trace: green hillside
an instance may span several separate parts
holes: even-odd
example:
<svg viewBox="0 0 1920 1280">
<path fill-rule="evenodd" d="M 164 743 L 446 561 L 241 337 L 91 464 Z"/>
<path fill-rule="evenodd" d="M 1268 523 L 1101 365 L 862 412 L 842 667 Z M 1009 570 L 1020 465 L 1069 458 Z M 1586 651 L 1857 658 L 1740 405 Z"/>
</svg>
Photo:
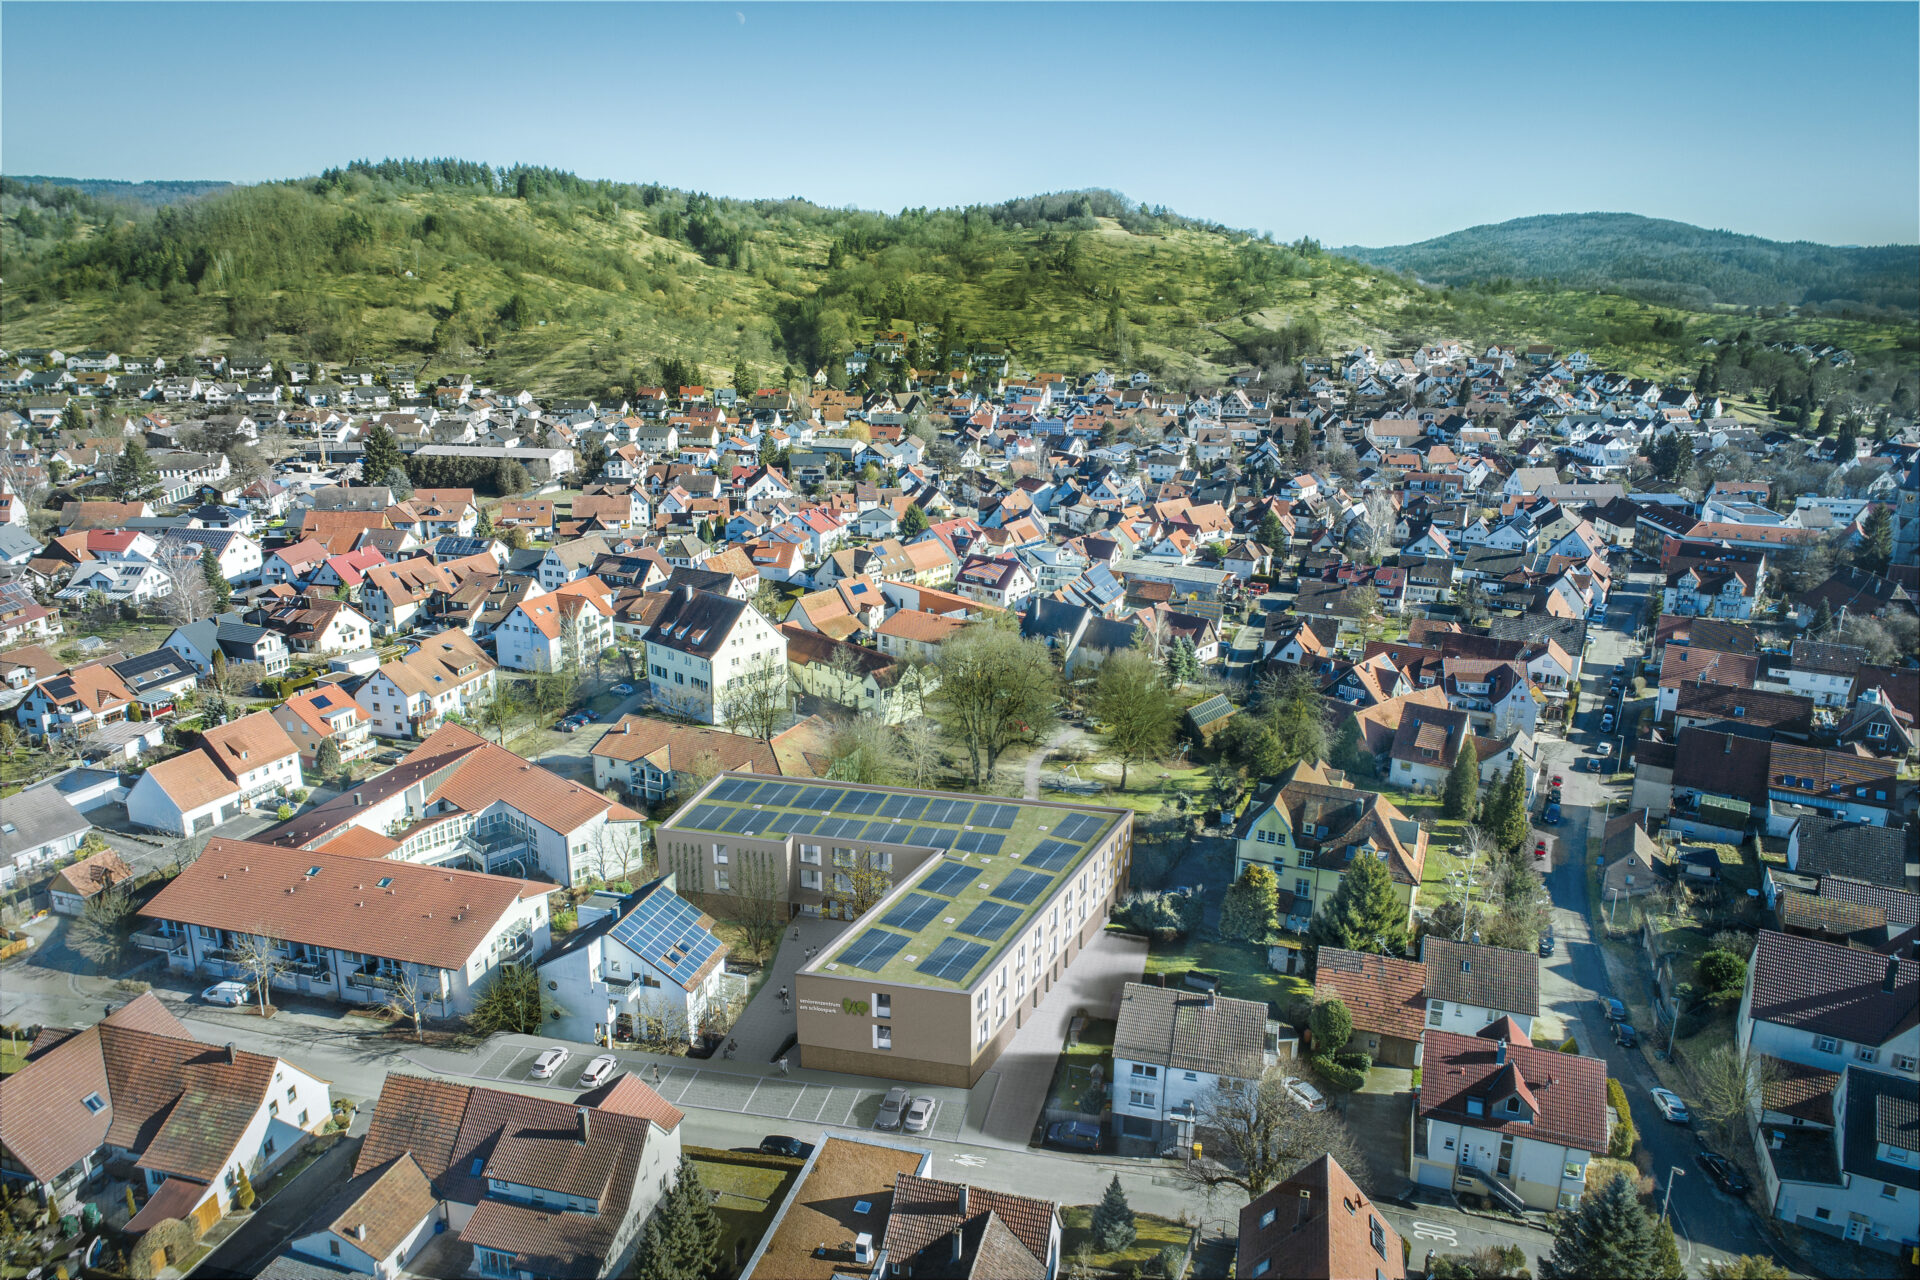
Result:
<svg viewBox="0 0 1920 1280">
<path fill-rule="evenodd" d="M 429 374 L 463 370 L 549 394 L 586 394 L 652 380 L 662 358 L 694 361 L 721 382 L 742 362 L 757 383 L 829 364 L 886 326 L 924 334 L 923 368 L 942 350 L 1003 343 L 1026 369 L 1149 368 L 1177 383 L 1248 364 L 1283 366 L 1306 352 L 1365 343 L 1395 351 L 1437 337 L 1582 346 L 1611 363 L 1658 375 L 1696 368 L 1699 334 L 1732 330 L 1738 318 L 1687 314 L 1599 292 L 1552 289 L 1439 291 L 1303 242 L 1288 246 L 1128 203 L 1109 191 L 1070 192 L 981 207 L 880 214 L 822 208 L 800 200 L 733 201 L 651 186 L 586 181 L 564 172 L 447 161 L 361 163 L 311 179 L 228 189 L 145 213 L 75 190 L 0 178 L 0 246 L 8 265 L 1 291 L 9 345 L 99 345 L 137 351 L 259 350 L 275 357 L 421 360 Z M 1893 346 L 1893 330 L 1827 319 L 1821 335 L 1869 352 Z"/>
<path fill-rule="evenodd" d="M 1419 279 L 1444 284 L 1522 280 L 1554 281 L 1572 287 L 1614 289 L 1648 299 L 1702 309 L 1722 304 L 1765 307 L 1806 306 L 1829 312 L 1871 314 L 1920 310 L 1920 245 L 1843 248 L 1805 242 L 1780 242 L 1630 214 L 1589 213 L 1534 216 L 1471 228 L 1414 244 L 1382 248 L 1347 247 L 1337 251 L 1356 260 L 1415 274 Z"/>
</svg>

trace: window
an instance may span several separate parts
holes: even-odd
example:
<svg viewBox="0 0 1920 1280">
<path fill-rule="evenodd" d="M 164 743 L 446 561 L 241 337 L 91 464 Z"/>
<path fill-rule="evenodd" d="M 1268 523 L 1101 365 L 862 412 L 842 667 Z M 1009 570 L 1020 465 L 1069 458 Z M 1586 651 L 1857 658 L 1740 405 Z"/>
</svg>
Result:
<svg viewBox="0 0 1920 1280">
<path fill-rule="evenodd" d="M 331 1256 L 338 1257 L 341 1253 L 340 1244 L 337 1239 L 329 1239 L 329 1252 Z"/>
<path fill-rule="evenodd" d="M 1455 1150 L 1456 1141 L 1454 1137 L 1450 1136 L 1444 1140 L 1444 1151 L 1450 1151 Z"/>
<path fill-rule="evenodd" d="M 1881 1194 L 1882 1198 L 1893 1199 L 1897 1199 L 1898 1193 L 1898 1188 L 1892 1184 L 1883 1184 Z"/>
<path fill-rule="evenodd" d="M 725 870 L 716 867 L 714 874 L 716 890 L 725 891 L 730 889 L 728 874 Z"/>
<path fill-rule="evenodd" d="M 1831 1220 L 1831 1209 L 1823 1206 L 1816 1208 L 1814 1216 L 1820 1220 Z"/>
<path fill-rule="evenodd" d="M 97 1092 L 90 1092 L 83 1100 L 83 1104 L 90 1113 L 97 1113 L 104 1109 L 105 1103 L 101 1095 Z"/>
<path fill-rule="evenodd" d="M 1895 1055 L 1894 1064 L 1897 1070 L 1903 1072 L 1914 1072 L 1917 1065 L 1915 1057 L 1908 1055 Z"/>
<path fill-rule="evenodd" d="M 1255 1277 L 1261 1277 L 1266 1275 L 1270 1268 L 1270 1259 L 1263 1258 L 1252 1268 L 1251 1275 Z M 1270 1218 L 1271 1214 L 1265 1216 Z"/>
<path fill-rule="evenodd" d="M 1877 1049 L 1862 1044 L 1857 1050 L 1857 1056 L 1862 1062 L 1869 1063 L 1875 1062 L 1877 1058 Z"/>
<path fill-rule="evenodd" d="M 1838 1051 L 1838 1044 L 1834 1038 L 1822 1035 L 1816 1037 L 1816 1048 L 1820 1051 L 1826 1053 L 1834 1053 Z"/>
<path fill-rule="evenodd" d="M 1158 1067 L 1153 1065 L 1134 1063 L 1131 1069 L 1131 1074 L 1136 1077 L 1143 1077 L 1149 1079 L 1157 1079 L 1158 1073 Z"/>
<path fill-rule="evenodd" d="M 279 1103 L 276 1101 L 269 1101 L 268 1113 L 270 1117 L 277 1117 L 279 1113 Z"/>
<path fill-rule="evenodd" d="M 1508 1097 L 1505 1102 L 1505 1111 L 1510 1114 L 1518 1114 L 1521 1108 L 1519 1099 L 1516 1097 Z"/>
<path fill-rule="evenodd" d="M 1370 1242 L 1375 1252 L 1383 1258 L 1387 1257 L 1383 1225 L 1378 1219 L 1370 1215 L 1369 1221 L 1370 1233 Z"/>
<path fill-rule="evenodd" d="M 307 1127 L 309 1123 L 309 1112 L 303 1109 L 299 1114 L 298 1119 L 299 1125 L 303 1128 Z"/>
<path fill-rule="evenodd" d="M 889 993 L 874 993 L 872 1000 L 873 1016 L 877 1018 L 891 1018 L 891 998 Z"/>
<path fill-rule="evenodd" d="M 1271 1226 L 1275 1220 L 1276 1214 L 1274 1210 L 1269 1209 L 1261 1214 L 1259 1222 L 1259 1228 L 1264 1229 Z"/>
<path fill-rule="evenodd" d="M 296 1087 L 290 1085 L 286 1091 L 286 1100 L 290 1103 L 296 1101 Z"/>
<path fill-rule="evenodd" d="M 1436 1001 L 1429 1009 L 1427 1025 L 1433 1027 L 1438 1027 L 1442 1025 L 1444 1018 L 1444 1001 Z"/>
<path fill-rule="evenodd" d="M 265 1139 L 263 1146 L 263 1153 L 270 1156 L 274 1153 L 276 1145 L 275 1139 L 270 1136 Z"/>
<path fill-rule="evenodd" d="M 1154 1091 L 1148 1090 L 1130 1090 L 1130 1105 L 1150 1108 L 1155 1106 L 1156 1095 Z"/>
<path fill-rule="evenodd" d="M 1469 1115 L 1476 1116 L 1484 1115 L 1484 1105 L 1481 1099 L 1475 1098 L 1470 1098 L 1467 1102 L 1467 1111 Z"/>
<path fill-rule="evenodd" d="M 891 1050 L 893 1029 L 889 1026 L 881 1025 L 874 1025 L 873 1030 L 873 1047 L 877 1050 Z"/>
<path fill-rule="evenodd" d="M 1183 1077 L 1186 1082 L 1197 1082 L 1197 1073 L 1192 1071 L 1183 1072 Z"/>
</svg>

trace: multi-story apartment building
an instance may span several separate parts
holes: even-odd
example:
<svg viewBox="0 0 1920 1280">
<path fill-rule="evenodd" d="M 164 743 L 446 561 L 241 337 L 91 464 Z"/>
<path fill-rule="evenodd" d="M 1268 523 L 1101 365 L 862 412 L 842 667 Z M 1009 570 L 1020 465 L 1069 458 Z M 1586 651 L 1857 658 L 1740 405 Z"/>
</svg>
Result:
<svg viewBox="0 0 1920 1280">
<path fill-rule="evenodd" d="M 384 737 L 428 737 L 452 713 L 467 713 L 491 696 L 497 682 L 497 666 L 464 631 L 450 629 L 424 639 L 412 653 L 383 665 L 354 693 L 355 701 L 372 716 L 374 734 Z"/>
<path fill-rule="evenodd" d="M 969 1087 L 990 1067 L 1027 1017 L 1086 946 L 1098 938 L 1114 902 L 1127 886 L 1133 810 L 881 787 L 830 781 L 791 782 L 727 773 L 694 796 L 656 833 L 659 860 L 689 896 L 775 898 L 793 912 L 855 920 L 854 925 L 795 975 L 800 1060 L 805 1066 Z"/>
<path fill-rule="evenodd" d="M 682 588 L 674 589 L 644 637 L 654 700 L 674 713 L 709 724 L 726 722 L 734 700 L 755 685 L 763 682 L 784 706 L 787 677 L 787 647 L 785 637 L 749 604 L 714 593 Z"/>
</svg>

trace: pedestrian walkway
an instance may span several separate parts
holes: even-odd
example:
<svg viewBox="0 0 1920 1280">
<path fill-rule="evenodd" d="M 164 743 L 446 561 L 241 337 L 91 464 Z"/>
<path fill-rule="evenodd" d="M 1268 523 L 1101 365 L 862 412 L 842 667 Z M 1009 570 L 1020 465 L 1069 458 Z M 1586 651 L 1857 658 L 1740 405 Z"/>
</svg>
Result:
<svg viewBox="0 0 1920 1280">
<path fill-rule="evenodd" d="M 737 1043 L 733 1060 L 761 1064 L 771 1063 L 798 1028 L 790 1000 L 785 1008 L 777 995 L 784 986 L 792 994 L 796 972 L 808 962 L 810 949 L 814 954 L 832 944 L 849 925 L 847 921 L 802 916 L 791 923 L 782 933 L 779 948 L 770 962 L 772 970 L 756 996 L 731 1029 L 729 1038 Z M 797 1054 L 788 1053 L 797 1062 Z"/>
</svg>

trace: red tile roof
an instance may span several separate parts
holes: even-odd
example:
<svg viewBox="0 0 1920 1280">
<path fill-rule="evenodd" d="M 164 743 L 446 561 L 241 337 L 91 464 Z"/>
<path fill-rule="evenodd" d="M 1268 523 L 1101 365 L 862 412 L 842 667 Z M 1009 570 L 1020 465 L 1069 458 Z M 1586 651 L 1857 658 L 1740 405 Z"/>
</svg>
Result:
<svg viewBox="0 0 1920 1280">
<path fill-rule="evenodd" d="M 1419 1119 L 1437 1119 L 1461 1125 L 1606 1154 L 1609 1122 L 1605 1064 L 1600 1060 L 1510 1043 L 1505 1048 L 1505 1064 L 1498 1061 L 1501 1050 L 1497 1040 L 1430 1030 L 1426 1031 Z M 1533 1120 L 1503 1119 L 1496 1113 L 1507 1096 L 1518 1096 L 1538 1112 Z M 1468 1099 L 1479 1099 L 1483 1114 L 1469 1114 Z"/>
</svg>

